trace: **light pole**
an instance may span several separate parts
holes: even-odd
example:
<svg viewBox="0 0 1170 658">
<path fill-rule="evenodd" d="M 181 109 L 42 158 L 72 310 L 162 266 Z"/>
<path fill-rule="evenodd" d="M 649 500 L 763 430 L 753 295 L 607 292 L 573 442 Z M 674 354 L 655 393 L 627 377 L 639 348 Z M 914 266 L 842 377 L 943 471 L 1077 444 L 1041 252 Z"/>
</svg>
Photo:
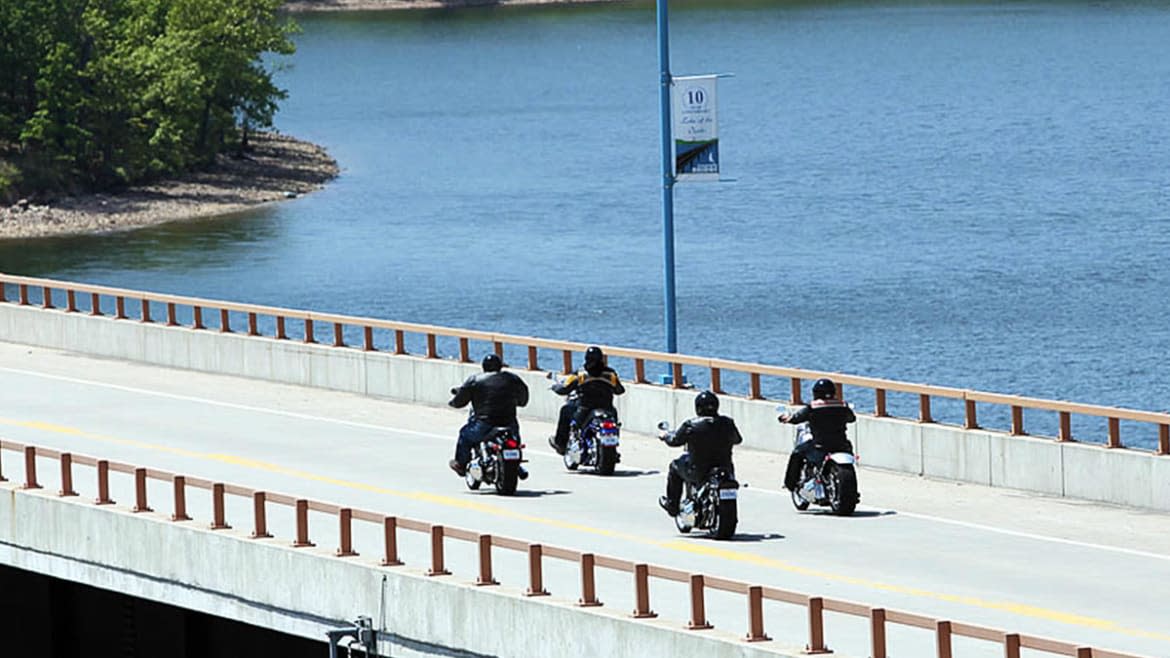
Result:
<svg viewBox="0 0 1170 658">
<path fill-rule="evenodd" d="M 673 211 L 673 190 L 674 182 L 671 125 L 671 88 L 672 80 L 670 70 L 668 20 L 668 0 L 656 0 L 657 28 L 660 76 L 660 94 L 662 201 L 663 223 L 664 293 L 664 305 L 666 348 L 667 353 L 677 353 Z"/>
</svg>

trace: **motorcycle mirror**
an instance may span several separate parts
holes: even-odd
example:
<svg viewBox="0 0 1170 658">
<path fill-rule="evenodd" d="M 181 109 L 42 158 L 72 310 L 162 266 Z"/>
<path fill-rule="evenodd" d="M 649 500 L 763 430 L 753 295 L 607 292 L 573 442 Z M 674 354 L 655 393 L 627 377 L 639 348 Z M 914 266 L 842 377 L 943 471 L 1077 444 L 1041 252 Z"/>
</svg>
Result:
<svg viewBox="0 0 1170 658">
<path fill-rule="evenodd" d="M 670 425 L 668 421 L 662 420 L 657 425 L 658 430 L 666 431 L 670 429 Z"/>
<path fill-rule="evenodd" d="M 457 387 L 453 387 L 449 390 L 452 395 L 456 395 L 457 394 L 459 389 Z"/>
</svg>

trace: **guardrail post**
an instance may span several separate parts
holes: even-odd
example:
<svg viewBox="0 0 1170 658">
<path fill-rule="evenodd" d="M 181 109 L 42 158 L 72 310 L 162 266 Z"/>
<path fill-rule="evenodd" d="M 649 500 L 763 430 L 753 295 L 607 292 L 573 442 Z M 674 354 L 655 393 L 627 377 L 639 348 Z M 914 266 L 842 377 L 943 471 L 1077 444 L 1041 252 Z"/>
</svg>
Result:
<svg viewBox="0 0 1170 658">
<path fill-rule="evenodd" d="M 681 389 L 683 386 L 683 367 L 681 363 L 672 363 L 672 388 L 677 389 Z"/>
<path fill-rule="evenodd" d="M 705 591 L 704 576 L 700 574 L 691 574 L 690 579 L 691 615 L 687 628 L 691 630 L 706 630 L 714 627 L 707 620 L 705 614 Z"/>
<path fill-rule="evenodd" d="M 580 557 L 581 580 L 582 588 L 582 595 L 577 605 L 581 607 L 592 607 L 601 606 L 602 604 L 596 597 L 595 572 L 595 556 L 591 553 L 583 553 Z"/>
<path fill-rule="evenodd" d="M 952 658 L 952 628 L 951 621 L 936 621 L 936 636 L 937 658 Z"/>
<path fill-rule="evenodd" d="M 202 308 L 198 306 L 192 306 L 193 320 L 192 329 L 199 330 L 204 329 L 202 314 Z"/>
<path fill-rule="evenodd" d="M 920 394 L 919 397 L 919 415 L 918 422 L 923 423 L 932 423 L 933 421 L 931 410 L 931 400 L 929 395 L 925 394 Z"/>
<path fill-rule="evenodd" d="M 37 479 L 36 462 L 36 447 L 32 446 L 28 446 L 24 448 L 25 467 L 25 482 L 22 488 L 28 490 L 39 489 L 43 488 L 39 484 Z"/>
<path fill-rule="evenodd" d="M 965 402 L 965 410 L 964 429 L 978 429 L 979 427 L 977 417 L 976 401 L 968 399 Z"/>
<path fill-rule="evenodd" d="M 870 658 L 887 658 L 886 649 L 886 630 L 885 626 L 886 612 L 884 608 L 871 608 L 870 613 L 871 653 Z"/>
<path fill-rule="evenodd" d="M 52 301 L 52 291 L 50 287 L 44 286 L 42 289 L 42 308 L 47 309 L 51 309 L 55 308 Z"/>
<path fill-rule="evenodd" d="M 1112 448 L 1121 448 L 1122 446 L 1120 435 L 1120 422 L 1118 418 L 1111 418 L 1108 419 L 1108 438 L 1107 447 Z"/>
<path fill-rule="evenodd" d="M 392 516 L 383 517 L 384 539 L 384 556 L 381 562 L 381 566 L 399 566 L 403 564 L 398 558 L 397 543 L 397 518 Z"/>
<path fill-rule="evenodd" d="M 886 389 L 874 389 L 875 395 L 875 406 L 874 417 L 885 417 L 888 415 L 886 407 Z"/>
<path fill-rule="evenodd" d="M 809 597 L 807 602 L 809 627 L 809 642 L 804 649 L 806 654 L 824 654 L 833 653 L 824 645 L 824 619 L 823 615 L 824 605 L 822 597 Z"/>
<path fill-rule="evenodd" d="M 1158 455 L 1166 455 L 1170 454 L 1170 424 L 1161 424 L 1159 427 L 1159 432 Z"/>
<path fill-rule="evenodd" d="M 650 598 L 648 576 L 648 565 L 644 564 L 636 564 L 634 568 L 635 600 L 636 606 L 631 616 L 638 618 L 653 618 L 658 615 L 650 609 Z"/>
<path fill-rule="evenodd" d="M 233 333 L 230 324 L 230 317 L 228 309 L 220 309 L 220 333 Z"/>
<path fill-rule="evenodd" d="M 59 458 L 61 473 L 61 487 L 58 492 L 59 497 L 65 497 L 78 496 L 77 492 L 73 490 L 72 469 L 72 454 L 67 452 L 61 454 Z M 4 481 L 1 476 L 0 481 Z"/>
<path fill-rule="evenodd" d="M 77 312 L 76 303 L 76 294 L 74 290 L 68 289 L 66 292 L 66 313 Z M 0 290 L 0 301 L 5 301 L 2 297 L 2 290 Z M 0 288 L 2 288 L 1 284 Z"/>
<path fill-rule="evenodd" d="M 29 305 L 28 290 L 27 284 L 18 284 L 18 305 L 25 306 Z"/>
<path fill-rule="evenodd" d="M 539 370 L 538 357 L 538 350 L 536 346 L 530 345 L 527 348 L 527 369 L 531 371 Z"/>
<path fill-rule="evenodd" d="M 459 343 L 459 361 L 462 363 L 470 363 L 469 344 L 469 339 L 466 337 L 459 337 L 458 341 Z"/>
<path fill-rule="evenodd" d="M 792 377 L 790 380 L 790 398 L 789 403 L 792 405 L 798 405 L 802 404 L 802 393 L 801 389 L 802 381 L 799 377 Z"/>
<path fill-rule="evenodd" d="M 493 352 L 503 360 L 504 356 L 504 346 L 503 342 L 499 341 L 493 341 Z"/>
<path fill-rule="evenodd" d="M 716 367 L 710 367 L 710 384 L 712 392 L 720 395 L 724 393 L 721 383 L 721 369 Z"/>
<path fill-rule="evenodd" d="M 1013 435 L 1026 435 L 1024 425 L 1023 408 L 1014 404 L 1011 408 L 1011 426 L 1010 433 Z"/>
<path fill-rule="evenodd" d="M 282 316 L 277 316 L 276 319 L 275 339 L 280 340 L 288 339 L 287 338 L 285 323 L 285 318 Z"/>
<path fill-rule="evenodd" d="M 635 370 L 634 379 L 634 383 L 645 383 L 647 382 L 645 374 L 645 360 L 637 357 L 634 361 Z"/>
<path fill-rule="evenodd" d="M 9 481 L 3 475 L 3 470 L 2 466 L 3 458 L 2 460 L 3 452 L 2 447 L 0 447 L 0 482 L 4 482 Z M 3 283 L 0 283 L 0 288 L 3 288 Z"/>
<path fill-rule="evenodd" d="M 126 319 L 125 308 L 125 300 L 123 296 L 115 296 L 115 319 Z"/>
<path fill-rule="evenodd" d="M 1078 647 L 1076 650 L 1076 658 L 1093 658 L 1093 649 L 1090 647 Z"/>
<path fill-rule="evenodd" d="M 6 291 L 6 284 L 0 281 L 0 303 L 5 303 L 8 301 Z"/>
<path fill-rule="evenodd" d="M 257 315 L 254 311 L 247 313 L 247 336 L 255 336 L 259 335 L 257 323 Z"/>
<path fill-rule="evenodd" d="M 357 552 L 353 550 L 352 543 L 352 509 L 348 508 L 343 508 L 338 511 L 339 525 L 339 536 L 340 534 L 339 546 L 335 554 L 337 557 L 347 557 L 358 556 Z"/>
<path fill-rule="evenodd" d="M 266 492 L 262 491 L 255 491 L 253 495 L 254 527 L 251 537 L 257 539 L 271 538 L 273 536 L 267 531 L 266 514 Z"/>
<path fill-rule="evenodd" d="M 761 399 L 761 390 L 760 377 L 759 373 L 754 373 L 750 373 L 749 398 L 754 400 Z"/>
<path fill-rule="evenodd" d="M 191 520 L 186 511 L 185 489 L 186 489 L 185 477 L 181 475 L 176 475 L 172 477 L 174 495 L 173 496 L 173 513 L 171 516 L 171 520 L 176 522 L 187 521 Z"/>
<path fill-rule="evenodd" d="M 394 354 L 401 355 L 406 353 L 405 347 L 404 330 L 394 330 Z"/>
<path fill-rule="evenodd" d="M 229 529 L 232 527 L 226 523 L 224 498 L 225 488 L 222 483 L 214 483 L 212 486 L 213 510 L 213 519 L 210 528 L 214 530 L 225 529 Z"/>
<path fill-rule="evenodd" d="M 476 586 L 489 586 L 500 584 L 493 578 L 492 567 L 492 539 L 490 534 L 482 534 L 478 536 L 479 573 L 476 582 Z"/>
<path fill-rule="evenodd" d="M 340 323 L 334 323 L 333 327 L 334 339 L 334 347 L 345 347 L 346 345 L 343 333 L 343 325 Z"/>
<path fill-rule="evenodd" d="M 363 351 L 377 351 L 375 347 L 373 335 L 373 329 L 370 325 L 363 327 Z"/>
<path fill-rule="evenodd" d="M 526 596 L 544 596 L 550 593 L 543 588 L 542 555 L 542 545 L 538 544 L 529 544 L 528 549 L 529 585 L 525 593 Z"/>
<path fill-rule="evenodd" d="M 100 304 L 100 295 L 97 293 L 91 293 L 91 309 L 90 314 L 93 316 L 103 316 L 101 309 Z"/>
<path fill-rule="evenodd" d="M 107 460 L 98 460 L 97 465 L 98 494 L 95 500 L 95 505 L 110 505 L 116 503 L 109 496 L 109 464 Z"/>
<path fill-rule="evenodd" d="M 312 547 L 316 545 L 310 541 L 309 536 L 308 517 L 309 505 L 308 500 L 302 499 L 298 499 L 295 504 L 296 516 L 296 538 L 292 545 L 295 547 Z"/>
<path fill-rule="evenodd" d="M 426 336 L 426 349 L 425 358 L 432 359 L 437 358 L 436 337 L 434 333 L 428 333 Z"/>
<path fill-rule="evenodd" d="M 562 374 L 567 375 L 573 372 L 572 357 L 572 350 L 562 350 Z"/>
<path fill-rule="evenodd" d="M 311 344 L 315 343 L 314 324 L 312 318 L 306 318 L 303 320 L 304 330 L 304 337 L 303 342 L 307 344 Z"/>
<path fill-rule="evenodd" d="M 763 592 L 761 586 L 750 586 L 748 590 L 748 606 L 749 628 L 748 633 L 745 639 L 749 642 L 766 641 L 772 639 L 765 634 L 764 628 L 763 611 Z"/>
<path fill-rule="evenodd" d="M 144 298 L 141 301 L 141 323 L 152 323 L 150 308 L 150 303 L 148 299 Z"/>
<path fill-rule="evenodd" d="M 177 326 L 176 311 L 176 305 L 173 303 L 167 303 L 167 309 L 166 314 L 167 318 L 166 322 L 166 326 Z"/>
<path fill-rule="evenodd" d="M 427 576 L 435 576 L 448 575 L 451 573 L 445 569 L 444 558 L 444 530 L 442 525 L 432 525 L 430 530 L 431 548 L 431 566 L 426 573 Z"/>
<path fill-rule="evenodd" d="M 1059 413 L 1059 427 L 1057 440 L 1061 442 L 1067 442 L 1072 441 L 1071 424 L 1071 413 L 1063 411 Z"/>
<path fill-rule="evenodd" d="M 1004 635 L 1003 643 L 1004 647 L 1004 658 L 1020 658 L 1021 648 L 1021 636 L 1017 633 L 1008 633 Z"/>
<path fill-rule="evenodd" d="M 135 468 L 135 481 L 136 503 L 132 510 L 134 513 L 149 512 L 154 512 L 148 505 L 147 498 L 147 473 L 145 468 Z"/>
</svg>

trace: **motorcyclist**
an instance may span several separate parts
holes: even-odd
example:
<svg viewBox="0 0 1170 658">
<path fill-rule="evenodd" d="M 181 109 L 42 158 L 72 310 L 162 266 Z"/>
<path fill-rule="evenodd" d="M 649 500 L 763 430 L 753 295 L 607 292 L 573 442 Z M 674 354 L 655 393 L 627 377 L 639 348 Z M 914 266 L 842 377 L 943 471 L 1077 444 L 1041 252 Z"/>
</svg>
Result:
<svg viewBox="0 0 1170 658">
<path fill-rule="evenodd" d="M 684 480 L 698 485 L 713 467 L 721 466 L 733 469 L 732 454 L 733 446 L 742 443 L 742 438 L 733 420 L 729 417 L 718 414 L 719 401 L 716 395 L 710 391 L 703 391 L 695 398 L 694 405 L 697 416 L 683 422 L 673 434 L 665 434 L 661 439 L 672 447 L 687 445 L 687 452 L 673 461 L 670 465 L 665 496 L 659 499 L 660 506 L 671 516 L 677 516 Z"/>
<path fill-rule="evenodd" d="M 613 412 L 616 417 L 613 401 L 614 396 L 623 394 L 625 390 L 616 372 L 605 364 L 605 356 L 600 347 L 592 346 L 585 351 L 583 369 L 571 375 L 563 382 L 554 383 L 551 388 L 556 394 L 568 396 L 574 392 L 578 392 L 575 399 L 571 397 L 561 408 L 555 436 L 549 438 L 550 446 L 560 455 L 565 454 L 568 442 L 571 422 L 575 420 L 579 427 L 583 426 L 594 410 L 603 409 Z"/>
<path fill-rule="evenodd" d="M 527 404 L 529 396 L 528 387 L 521 378 L 513 373 L 502 371 L 503 362 L 496 353 L 488 353 L 482 361 L 483 372 L 468 377 L 460 387 L 450 389 L 453 396 L 448 404 L 456 409 L 472 404 L 472 411 L 467 422 L 460 430 L 454 458 L 449 463 L 449 467 L 461 477 L 466 474 L 466 467 L 471 457 L 471 449 L 481 441 L 493 427 L 510 427 L 519 438 L 519 427 L 515 410 Z"/>
<path fill-rule="evenodd" d="M 812 434 L 812 440 L 796 446 L 789 458 L 784 484 L 785 488 L 792 491 L 799 485 L 800 474 L 808 453 L 815 449 L 831 452 L 844 452 L 853 453 L 853 447 L 846 435 L 846 425 L 856 420 L 853 410 L 836 396 L 836 384 L 828 378 L 821 378 L 815 382 L 812 389 L 813 401 L 792 415 L 780 414 L 777 420 L 782 423 L 798 424 L 807 421 Z"/>
</svg>

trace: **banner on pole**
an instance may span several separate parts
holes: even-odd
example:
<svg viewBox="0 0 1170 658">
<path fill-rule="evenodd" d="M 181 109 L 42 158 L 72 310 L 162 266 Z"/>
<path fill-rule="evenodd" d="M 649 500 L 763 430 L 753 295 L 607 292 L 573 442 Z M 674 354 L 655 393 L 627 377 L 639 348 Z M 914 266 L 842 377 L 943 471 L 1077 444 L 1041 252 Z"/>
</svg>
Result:
<svg viewBox="0 0 1170 658">
<path fill-rule="evenodd" d="M 716 85 L 718 76 L 712 75 L 673 77 L 672 82 L 672 123 L 674 159 L 674 175 L 677 180 L 720 180 L 719 163 Z"/>
</svg>

